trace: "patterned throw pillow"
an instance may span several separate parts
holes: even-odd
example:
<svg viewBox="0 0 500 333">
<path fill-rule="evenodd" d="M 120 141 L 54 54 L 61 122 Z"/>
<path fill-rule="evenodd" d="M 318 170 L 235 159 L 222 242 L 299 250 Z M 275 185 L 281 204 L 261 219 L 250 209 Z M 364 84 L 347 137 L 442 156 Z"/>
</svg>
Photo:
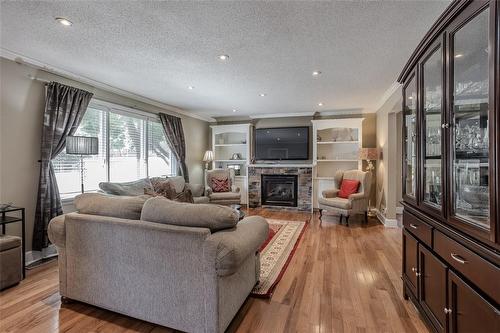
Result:
<svg viewBox="0 0 500 333">
<path fill-rule="evenodd" d="M 178 193 L 176 191 L 174 185 L 167 181 L 157 181 L 153 183 L 153 190 L 144 187 L 144 194 L 155 196 L 162 196 L 170 200 L 182 202 L 194 203 L 193 196 L 191 190 L 185 187 L 182 192 Z"/>
<path fill-rule="evenodd" d="M 212 188 L 213 192 L 229 192 L 230 190 L 229 178 L 212 178 Z"/>
</svg>

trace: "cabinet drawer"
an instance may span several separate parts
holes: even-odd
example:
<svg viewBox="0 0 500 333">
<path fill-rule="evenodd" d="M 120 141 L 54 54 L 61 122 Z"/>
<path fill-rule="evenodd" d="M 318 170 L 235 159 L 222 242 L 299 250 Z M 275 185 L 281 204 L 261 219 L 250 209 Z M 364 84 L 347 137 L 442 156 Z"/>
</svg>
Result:
<svg viewBox="0 0 500 333">
<path fill-rule="evenodd" d="M 452 239 L 437 231 L 434 231 L 434 250 L 454 268 L 461 273 L 481 289 L 498 303 L 500 303 L 500 289 L 498 286 L 498 281 L 500 277 L 500 269 L 471 251 Z"/>
<path fill-rule="evenodd" d="M 414 235 L 421 241 L 427 245 L 427 246 L 432 247 L 432 227 L 419 219 L 410 213 L 403 211 L 403 223 L 405 228 Z"/>
</svg>

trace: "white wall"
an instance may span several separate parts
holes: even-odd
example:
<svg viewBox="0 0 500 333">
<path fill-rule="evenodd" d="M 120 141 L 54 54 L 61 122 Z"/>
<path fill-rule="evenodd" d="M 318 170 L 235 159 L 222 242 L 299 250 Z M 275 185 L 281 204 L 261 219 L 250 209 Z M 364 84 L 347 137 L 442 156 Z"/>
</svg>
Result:
<svg viewBox="0 0 500 333">
<path fill-rule="evenodd" d="M 400 87 L 389 98 L 376 113 L 377 119 L 376 123 L 377 147 L 380 149 L 382 158 L 377 163 L 376 171 L 377 175 L 376 208 L 388 219 L 396 219 L 396 209 L 400 196 L 399 192 L 401 187 L 398 185 L 401 181 L 401 148 L 401 135 L 400 122 L 398 122 L 398 114 L 401 110 L 402 94 Z"/>
<path fill-rule="evenodd" d="M 49 80 L 53 80 L 93 92 L 95 98 L 106 101 L 154 113 L 165 112 L 162 108 L 111 93 L 68 79 L 23 65 L 0 57 L 0 202 L 13 202 L 18 206 L 25 207 L 27 215 L 27 250 L 30 251 L 31 247 L 39 174 L 40 143 L 44 105 L 44 84 L 30 79 L 29 75 Z M 189 170 L 190 179 L 192 183 L 203 183 L 203 165 L 201 160 L 209 142 L 208 122 L 178 114 L 182 119 L 185 134 L 187 155 L 186 160 Z M 9 234 L 20 235 L 20 226 L 13 224 L 6 227 Z"/>
</svg>

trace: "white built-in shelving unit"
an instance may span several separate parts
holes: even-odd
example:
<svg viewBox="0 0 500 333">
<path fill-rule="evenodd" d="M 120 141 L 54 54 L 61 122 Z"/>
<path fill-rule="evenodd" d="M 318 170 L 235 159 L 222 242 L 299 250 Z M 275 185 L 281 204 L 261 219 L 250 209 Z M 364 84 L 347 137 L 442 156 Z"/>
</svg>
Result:
<svg viewBox="0 0 500 333">
<path fill-rule="evenodd" d="M 235 168 L 236 178 L 236 186 L 240 187 L 241 191 L 241 204 L 247 204 L 247 169 L 251 156 L 251 124 L 235 124 L 233 125 L 215 125 L 211 126 L 212 132 L 212 148 L 214 155 L 213 168 Z M 239 158 L 233 158 L 238 154 Z"/>
<path fill-rule="evenodd" d="M 318 208 L 318 199 L 321 195 L 322 191 L 334 187 L 333 181 L 336 171 L 343 170 L 362 169 L 362 161 L 358 159 L 359 148 L 362 148 L 362 126 L 363 118 L 348 118 L 344 119 L 312 120 L 313 128 L 313 207 Z"/>
</svg>

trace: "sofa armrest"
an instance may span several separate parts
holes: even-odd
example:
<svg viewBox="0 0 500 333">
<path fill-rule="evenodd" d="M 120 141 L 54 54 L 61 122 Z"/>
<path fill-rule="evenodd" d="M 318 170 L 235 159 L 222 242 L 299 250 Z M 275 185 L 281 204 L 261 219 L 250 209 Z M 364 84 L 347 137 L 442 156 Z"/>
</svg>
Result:
<svg viewBox="0 0 500 333">
<path fill-rule="evenodd" d="M 64 248 L 65 246 L 66 235 L 65 224 L 65 215 L 61 215 L 56 217 L 55 217 L 49 222 L 48 229 L 48 235 L 49 239 L 52 243 L 58 247 Z"/>
<path fill-rule="evenodd" d="M 255 255 L 268 236 L 269 230 L 269 226 L 266 220 L 259 216 L 251 216 L 244 219 L 237 224 L 235 228 L 227 229 L 214 233 L 207 238 L 205 248 L 215 248 L 215 269 L 218 276 L 227 276 L 235 273 L 243 262 L 251 255 Z"/>
<path fill-rule="evenodd" d="M 204 192 L 204 185 L 202 184 L 193 184 L 187 183 L 186 186 L 187 189 L 191 190 L 193 197 L 199 197 L 203 196 Z"/>
<path fill-rule="evenodd" d="M 231 192 L 235 193 L 239 193 L 240 192 L 240 188 L 238 186 L 234 185 L 232 185 L 231 188 Z"/>
<path fill-rule="evenodd" d="M 323 197 L 326 198 L 333 198 L 337 197 L 337 195 L 339 191 L 338 189 L 331 189 L 327 190 L 324 190 L 322 193 Z"/>
</svg>

